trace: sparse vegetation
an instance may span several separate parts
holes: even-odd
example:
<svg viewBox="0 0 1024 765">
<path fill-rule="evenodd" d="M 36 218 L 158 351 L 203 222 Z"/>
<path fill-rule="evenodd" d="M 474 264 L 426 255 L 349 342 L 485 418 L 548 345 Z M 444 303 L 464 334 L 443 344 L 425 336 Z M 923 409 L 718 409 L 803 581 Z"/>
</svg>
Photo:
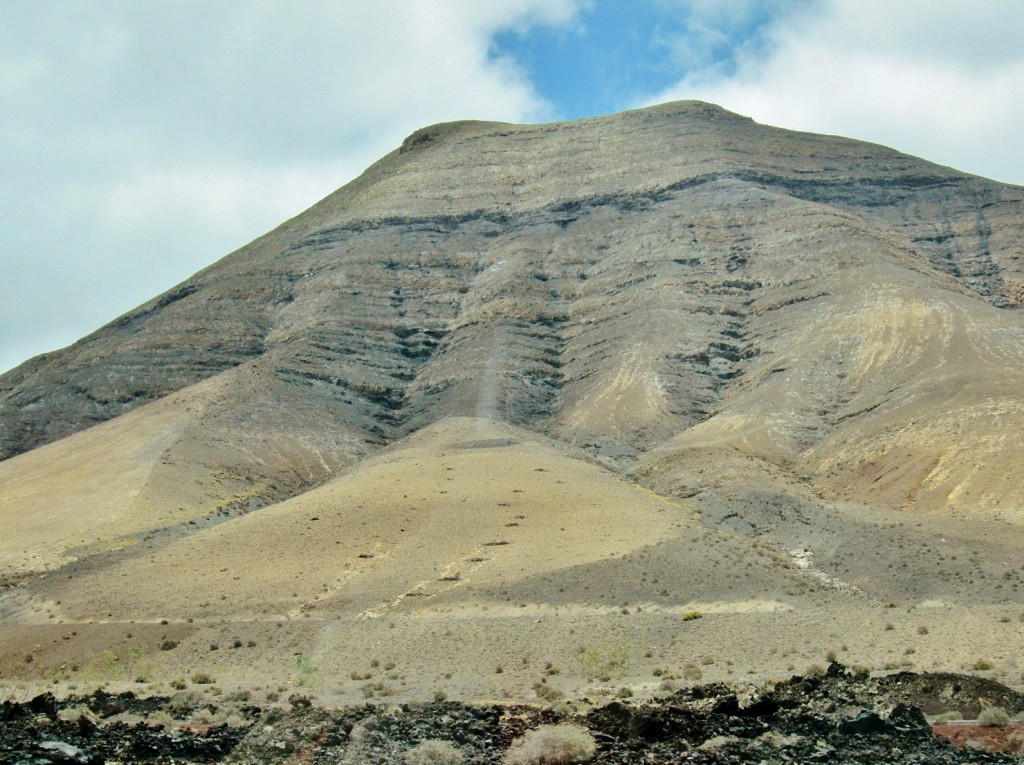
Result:
<svg viewBox="0 0 1024 765">
<path fill-rule="evenodd" d="M 368 683 L 362 686 L 360 690 L 364 698 L 369 699 L 380 697 L 383 698 L 395 695 L 395 689 L 391 686 L 387 685 L 381 682 L 375 683 Z"/>
<path fill-rule="evenodd" d="M 703 613 L 697 610 L 694 610 L 683 613 L 681 616 L 682 621 L 691 621 L 700 619 L 703 617 Z"/>
<path fill-rule="evenodd" d="M 206 673 L 196 673 L 191 678 L 192 683 L 196 685 L 207 685 L 215 683 L 216 680 Z"/>
</svg>

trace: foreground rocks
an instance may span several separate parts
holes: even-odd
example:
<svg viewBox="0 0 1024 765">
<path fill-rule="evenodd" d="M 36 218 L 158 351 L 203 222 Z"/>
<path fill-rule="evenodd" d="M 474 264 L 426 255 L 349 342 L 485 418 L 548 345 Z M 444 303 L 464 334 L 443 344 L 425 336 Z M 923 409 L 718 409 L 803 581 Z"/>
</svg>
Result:
<svg viewBox="0 0 1024 765">
<path fill-rule="evenodd" d="M 953 745 L 935 734 L 920 709 L 998 700 L 1013 714 L 1024 709 L 1024 696 L 996 683 L 955 675 L 903 673 L 879 679 L 852 673 L 834 663 L 825 675 L 795 678 L 775 686 L 741 694 L 723 685 L 699 686 L 650 703 L 613 702 L 585 713 L 515 705 L 476 705 L 454 702 L 323 710 L 301 695 L 292 695 L 289 708 L 239 707 L 229 723 L 167 724 L 168 709 L 182 717 L 191 711 L 165 697 L 141 699 L 129 693 L 114 696 L 105 692 L 59 701 L 47 693 L 24 703 L 5 701 L 0 708 L 0 761 L 16 764 L 131 762 L 175 763 L 404 763 L 410 749 L 426 739 L 454 744 L 468 763 L 499 763 L 516 738 L 539 725 L 570 721 L 587 729 L 597 743 L 594 763 L 740 763 L 744 762 L 909 763 L 1019 762 L 1015 755 Z M 217 714 L 216 704 L 206 704 L 207 712 Z"/>
</svg>

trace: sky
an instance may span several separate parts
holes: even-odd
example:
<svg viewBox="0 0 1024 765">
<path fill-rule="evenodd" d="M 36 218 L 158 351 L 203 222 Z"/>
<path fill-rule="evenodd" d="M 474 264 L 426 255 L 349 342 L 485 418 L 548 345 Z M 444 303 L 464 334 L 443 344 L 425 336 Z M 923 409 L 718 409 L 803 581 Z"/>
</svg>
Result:
<svg viewBox="0 0 1024 765">
<path fill-rule="evenodd" d="M 708 100 L 767 124 L 868 140 L 1003 182 L 1024 184 L 1024 44 L 1024 3 L 1014 0 L 560 0 L 11 0 L 0 0 L 0 373 L 35 355 L 69 344 L 297 214 L 348 181 L 419 127 L 454 118 L 539 122 L 594 116 L 686 97 Z"/>
</svg>

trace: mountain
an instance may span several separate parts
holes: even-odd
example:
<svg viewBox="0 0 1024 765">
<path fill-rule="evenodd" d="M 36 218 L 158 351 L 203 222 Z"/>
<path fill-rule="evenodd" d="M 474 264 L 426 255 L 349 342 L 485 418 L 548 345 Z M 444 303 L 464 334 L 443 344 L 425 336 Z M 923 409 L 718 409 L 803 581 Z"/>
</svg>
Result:
<svg viewBox="0 0 1024 765">
<path fill-rule="evenodd" d="M 292 673 L 295 652 L 314 657 L 326 678 L 358 671 L 382 646 L 433 683 L 457 639 L 465 668 L 457 692 L 471 697 L 529 686 L 542 643 L 584 683 L 587 663 L 616 665 L 619 640 L 652 646 L 628 665 L 633 682 L 660 657 L 693 657 L 714 643 L 747 673 L 776 673 L 842 645 L 869 667 L 915 660 L 946 668 L 984 655 L 1002 672 L 1012 671 L 1015 621 L 1022 602 L 1024 398 L 1024 189 L 968 175 L 872 144 L 767 127 L 707 103 L 681 102 L 594 119 L 543 125 L 459 122 L 423 128 L 353 181 L 302 214 L 66 349 L 38 357 L 0 377 L 0 483 L 0 672 L 67 679 L 74 658 L 114 649 L 126 623 L 161 677 L 211 663 L 221 675 L 256 680 Z M 253 651 L 207 651 L 236 632 Z M 494 666 L 521 654 L 525 660 L 494 686 Z M 680 613 L 708 615 L 680 638 Z M 706 672 L 732 673 L 732 664 L 713 661 Z M 91 665 L 97 677 L 123 669 Z M 25 663 L 26 640 L 39 648 Z"/>
</svg>

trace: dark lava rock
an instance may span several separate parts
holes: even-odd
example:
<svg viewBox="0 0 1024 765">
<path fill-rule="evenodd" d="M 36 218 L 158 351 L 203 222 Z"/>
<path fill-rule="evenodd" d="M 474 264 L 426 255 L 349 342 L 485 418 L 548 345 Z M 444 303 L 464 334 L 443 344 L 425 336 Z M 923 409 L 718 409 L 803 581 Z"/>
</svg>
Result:
<svg viewBox="0 0 1024 765">
<path fill-rule="evenodd" d="M 33 714 L 42 714 L 52 719 L 56 717 L 57 706 L 55 698 L 52 693 L 47 692 L 37 696 L 30 700 L 29 704 L 29 708 Z"/>
<path fill-rule="evenodd" d="M 58 741 L 44 741 L 37 746 L 37 755 L 34 761 L 42 763 L 76 763 L 82 765 L 99 765 L 103 764 L 103 758 L 96 754 L 92 754 L 78 747 Z"/>
<path fill-rule="evenodd" d="M 476 706 L 454 702 L 359 707 L 336 710 L 320 709 L 303 697 L 295 697 L 289 709 L 248 707 L 246 725 L 197 725 L 170 731 L 144 723 L 102 722 L 103 714 L 118 706 L 136 715 L 169 709 L 171 698 L 138 699 L 130 694 L 114 697 L 103 692 L 62 701 L 50 698 L 21 703 L 8 701 L 0 705 L 0 764 L 45 765 L 60 763 L 230 763 L 335 765 L 340 762 L 380 765 L 405 763 L 408 751 L 424 740 L 445 740 L 459 749 L 468 765 L 498 765 L 513 741 L 538 725 L 571 722 L 588 728 L 598 745 L 594 765 L 781 763 L 853 763 L 902 765 L 1019 762 L 1011 755 L 953 747 L 948 740 L 936 738 L 919 708 L 905 702 L 906 689 L 930 687 L 928 677 L 905 675 L 901 681 L 850 674 L 838 666 L 822 676 L 793 678 L 741 702 L 735 691 L 721 684 L 689 689 L 649 703 L 613 702 L 583 715 L 562 714 L 549 709 L 515 705 Z M 76 722 L 63 721 L 57 712 L 68 707 L 87 708 L 101 723 L 81 714 Z M 966 677 L 960 684 L 961 691 L 970 684 Z"/>
<path fill-rule="evenodd" d="M 877 713 L 867 710 L 863 710 L 854 716 L 840 721 L 837 726 L 838 733 L 846 735 L 855 734 L 885 733 L 893 731 L 895 727 L 880 717 Z"/>
</svg>

